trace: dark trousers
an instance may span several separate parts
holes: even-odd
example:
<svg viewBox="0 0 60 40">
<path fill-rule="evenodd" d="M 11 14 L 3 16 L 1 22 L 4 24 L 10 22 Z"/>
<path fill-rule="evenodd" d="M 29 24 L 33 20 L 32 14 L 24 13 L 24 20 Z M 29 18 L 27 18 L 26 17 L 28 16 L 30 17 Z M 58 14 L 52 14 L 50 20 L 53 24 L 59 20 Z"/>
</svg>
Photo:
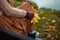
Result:
<svg viewBox="0 0 60 40">
<path fill-rule="evenodd" d="M 21 40 L 17 38 L 9 35 L 0 31 L 0 40 Z"/>
</svg>

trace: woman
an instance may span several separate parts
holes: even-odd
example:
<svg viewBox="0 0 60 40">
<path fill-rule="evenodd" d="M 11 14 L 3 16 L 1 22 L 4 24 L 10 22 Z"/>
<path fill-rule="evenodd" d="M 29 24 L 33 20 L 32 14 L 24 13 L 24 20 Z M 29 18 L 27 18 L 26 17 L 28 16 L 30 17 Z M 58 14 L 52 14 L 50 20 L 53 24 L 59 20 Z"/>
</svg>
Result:
<svg viewBox="0 0 60 40">
<path fill-rule="evenodd" d="M 35 27 L 35 26 L 33 26 L 33 24 L 30 23 L 31 19 L 34 17 L 34 13 L 28 12 L 24 10 L 18 9 L 11 6 L 9 3 L 11 3 L 11 1 L 8 0 L 0 0 L 0 14 L 1 14 L 1 17 L 0 17 L 0 26 L 3 26 L 5 28 L 18 33 L 22 33 L 26 35 L 26 33 L 30 30 L 30 28 L 33 29 L 33 27 Z M 24 20 L 25 18 L 29 20 Z M 21 30 L 22 28 L 23 30 Z M 8 3 L 8 2 L 10 2 Z M 16 17 L 17 17 L 17 18 Z M 33 27 L 32 26 L 33 26 Z M 23 28 L 22 27 L 23 27 Z M 22 32 L 23 31 L 23 32 Z"/>
</svg>

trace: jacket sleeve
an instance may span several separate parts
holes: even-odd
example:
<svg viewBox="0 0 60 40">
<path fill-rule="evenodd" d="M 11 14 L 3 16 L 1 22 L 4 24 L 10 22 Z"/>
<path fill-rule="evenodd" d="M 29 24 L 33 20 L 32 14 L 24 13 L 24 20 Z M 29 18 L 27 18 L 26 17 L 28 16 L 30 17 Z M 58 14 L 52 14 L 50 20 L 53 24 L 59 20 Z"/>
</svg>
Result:
<svg viewBox="0 0 60 40">
<path fill-rule="evenodd" d="M 0 5 L 3 10 L 5 13 L 5 15 L 10 16 L 21 17 L 25 17 L 27 13 L 25 10 L 18 9 L 11 6 L 7 1 L 8 0 L 0 0 Z"/>
</svg>

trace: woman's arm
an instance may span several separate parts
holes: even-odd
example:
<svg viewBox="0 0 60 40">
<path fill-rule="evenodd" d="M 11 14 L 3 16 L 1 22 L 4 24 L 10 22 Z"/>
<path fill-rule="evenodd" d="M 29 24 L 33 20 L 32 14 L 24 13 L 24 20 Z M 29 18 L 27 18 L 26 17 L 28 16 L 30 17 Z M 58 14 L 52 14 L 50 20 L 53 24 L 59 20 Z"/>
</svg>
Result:
<svg viewBox="0 0 60 40">
<path fill-rule="evenodd" d="M 24 17 L 30 20 L 34 17 L 34 14 L 30 12 L 28 12 L 24 10 L 18 9 L 11 6 L 7 1 L 8 0 L 0 0 L 0 5 L 3 10 L 5 13 L 5 15 L 10 16 L 20 17 Z"/>
<path fill-rule="evenodd" d="M 0 0 L 0 5 L 3 10 L 5 13 L 5 15 L 10 16 L 22 17 L 25 17 L 27 13 L 27 11 L 21 10 L 13 7 L 6 1 L 8 0 Z"/>
</svg>

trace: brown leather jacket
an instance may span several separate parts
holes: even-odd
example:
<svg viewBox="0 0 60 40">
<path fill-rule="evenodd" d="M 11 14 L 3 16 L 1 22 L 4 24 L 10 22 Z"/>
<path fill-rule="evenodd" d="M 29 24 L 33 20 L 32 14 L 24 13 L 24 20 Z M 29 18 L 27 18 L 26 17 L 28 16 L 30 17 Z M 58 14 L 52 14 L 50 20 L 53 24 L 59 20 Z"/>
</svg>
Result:
<svg viewBox="0 0 60 40">
<path fill-rule="evenodd" d="M 15 32 L 19 34 L 22 34 L 27 35 L 28 31 L 32 29 L 34 30 L 35 29 L 35 25 L 34 24 L 30 22 L 31 21 L 24 18 L 20 18 L 9 16 L 1 15 L 0 18 L 0 27 L 2 27 L 8 30 Z M 20 9 L 22 9 L 28 11 L 34 12 L 34 11 L 29 4 L 30 3 L 26 3 L 22 6 L 17 7 Z M 28 6 L 29 6 L 29 7 L 28 8 Z M 0 9 L 1 10 L 3 9 Z M 4 11 L 2 11 L 2 12 L 3 12 Z"/>
</svg>

